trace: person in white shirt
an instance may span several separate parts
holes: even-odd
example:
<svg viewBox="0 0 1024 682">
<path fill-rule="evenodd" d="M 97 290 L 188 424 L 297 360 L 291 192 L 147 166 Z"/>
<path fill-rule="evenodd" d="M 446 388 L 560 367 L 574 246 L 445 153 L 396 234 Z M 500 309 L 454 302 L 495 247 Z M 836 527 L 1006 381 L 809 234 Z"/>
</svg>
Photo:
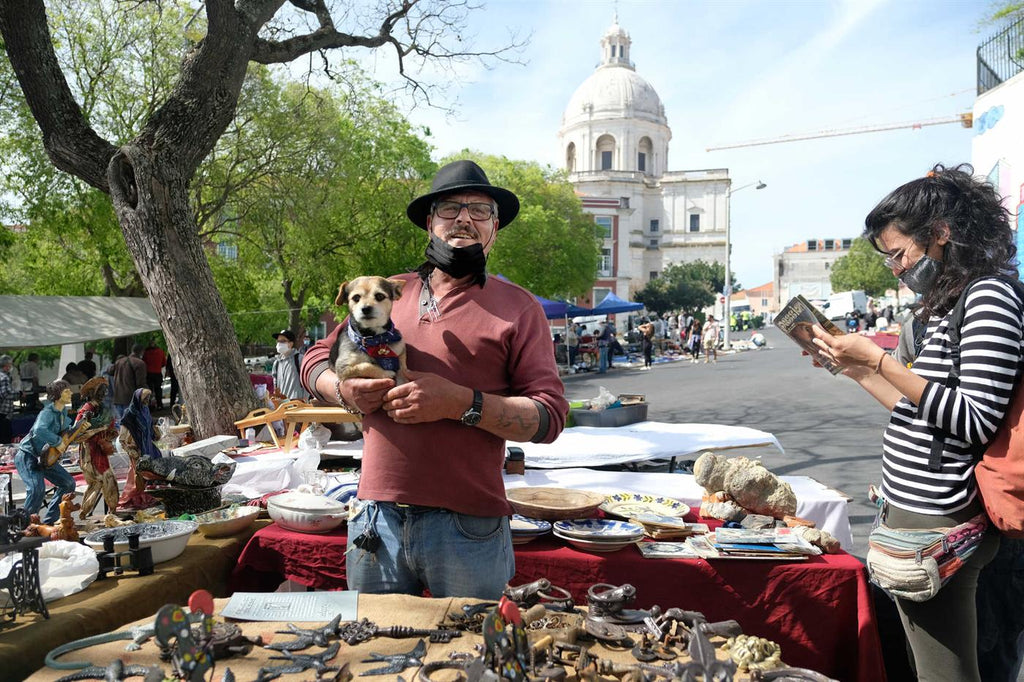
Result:
<svg viewBox="0 0 1024 682">
<path fill-rule="evenodd" d="M 711 362 L 717 365 L 717 347 L 720 330 L 720 326 L 713 315 L 709 315 L 703 327 L 702 332 L 703 345 L 705 350 L 705 357 L 704 364 Z"/>
</svg>

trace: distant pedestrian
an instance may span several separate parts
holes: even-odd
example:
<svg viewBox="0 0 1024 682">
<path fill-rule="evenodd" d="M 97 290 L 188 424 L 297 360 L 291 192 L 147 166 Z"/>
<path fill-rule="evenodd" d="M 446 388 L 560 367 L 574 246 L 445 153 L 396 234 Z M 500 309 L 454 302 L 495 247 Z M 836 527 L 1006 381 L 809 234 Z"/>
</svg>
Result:
<svg viewBox="0 0 1024 682">
<path fill-rule="evenodd" d="M 654 325 L 649 322 L 639 325 L 638 329 L 641 333 L 641 338 L 642 350 L 644 358 L 644 369 L 649 371 L 652 365 Z"/>
<path fill-rule="evenodd" d="M 703 327 L 698 319 L 694 318 L 691 322 L 689 331 L 688 346 L 691 356 L 691 363 L 697 363 L 699 358 L 701 348 Z"/>
<path fill-rule="evenodd" d="M 163 409 L 163 394 L 162 390 L 163 374 L 163 368 L 166 362 L 166 353 L 152 340 L 146 348 L 142 357 L 146 367 L 146 385 L 152 393 L 153 405 L 155 409 Z"/>
<path fill-rule="evenodd" d="M 12 441 L 12 428 L 11 417 L 13 410 L 14 391 L 12 386 L 11 373 L 14 366 L 11 355 L 0 355 L 0 443 L 7 444 Z"/>
<path fill-rule="evenodd" d="M 179 384 L 173 366 L 171 357 L 168 354 L 165 369 L 166 376 L 170 381 L 170 386 L 169 405 L 173 406 L 178 402 L 179 394 Z"/>
<path fill-rule="evenodd" d="M 38 397 L 42 389 L 39 382 L 39 365 L 38 367 L 39 355 L 33 352 L 28 354 L 27 359 L 19 366 L 19 373 L 21 384 L 21 391 L 24 397 L 24 407 L 29 408 L 34 408 L 38 407 L 39 403 Z"/>
<path fill-rule="evenodd" d="M 132 347 L 130 355 L 119 358 L 112 367 L 113 375 L 113 402 L 116 415 L 119 423 L 138 388 L 147 388 L 147 367 L 142 358 L 143 348 L 141 344 L 136 343 Z"/>
<path fill-rule="evenodd" d="M 568 362 L 570 367 L 575 365 L 577 359 L 579 344 L 579 338 L 575 330 L 575 324 L 571 323 L 566 327 L 565 343 L 566 341 Z"/>
<path fill-rule="evenodd" d="M 92 350 L 85 350 L 84 355 L 84 359 L 78 362 L 78 367 L 86 377 L 88 380 L 96 376 L 97 366 L 93 359 L 94 353 Z"/>
<path fill-rule="evenodd" d="M 709 315 L 707 321 L 704 325 L 702 331 L 703 342 L 705 351 L 705 364 L 712 363 L 717 364 L 717 347 L 720 330 L 720 326 L 713 315 Z"/>
<path fill-rule="evenodd" d="M 276 341 L 277 356 L 274 361 L 272 371 L 275 390 L 290 399 L 308 400 L 309 395 L 299 382 L 299 372 L 300 362 L 295 346 L 296 335 L 290 329 L 284 329 L 273 335 Z"/>
</svg>

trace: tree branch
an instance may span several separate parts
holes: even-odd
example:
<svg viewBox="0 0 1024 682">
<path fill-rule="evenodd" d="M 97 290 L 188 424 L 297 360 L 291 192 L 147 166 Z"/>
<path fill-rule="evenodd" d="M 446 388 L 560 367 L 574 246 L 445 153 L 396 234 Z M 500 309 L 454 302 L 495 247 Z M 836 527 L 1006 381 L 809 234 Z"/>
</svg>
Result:
<svg viewBox="0 0 1024 682">
<path fill-rule="evenodd" d="M 96 133 L 87 123 L 59 66 L 49 31 L 44 4 L 35 0 L 4 0 L 0 5 L 0 33 L 3 37 L 7 53 L 33 116 L 39 125 L 47 154 L 56 167 L 74 175 L 104 192 L 109 192 L 106 171 L 110 159 L 116 151 L 115 147 Z"/>
</svg>

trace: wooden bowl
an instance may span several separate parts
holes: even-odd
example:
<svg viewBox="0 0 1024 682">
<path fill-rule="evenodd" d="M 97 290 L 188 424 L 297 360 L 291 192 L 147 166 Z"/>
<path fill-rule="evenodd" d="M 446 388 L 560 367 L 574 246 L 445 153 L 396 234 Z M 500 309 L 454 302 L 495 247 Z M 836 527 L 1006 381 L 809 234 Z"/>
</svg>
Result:
<svg viewBox="0 0 1024 682">
<path fill-rule="evenodd" d="M 588 491 L 554 487 L 523 487 L 506 490 L 507 498 L 517 513 L 527 517 L 549 520 L 564 520 L 590 517 L 605 500 L 605 495 Z"/>
</svg>

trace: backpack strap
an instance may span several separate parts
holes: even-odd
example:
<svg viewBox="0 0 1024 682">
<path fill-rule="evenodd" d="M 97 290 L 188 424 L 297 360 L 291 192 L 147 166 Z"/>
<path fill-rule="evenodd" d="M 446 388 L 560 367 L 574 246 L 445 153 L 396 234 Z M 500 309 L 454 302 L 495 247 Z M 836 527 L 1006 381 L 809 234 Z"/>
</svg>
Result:
<svg viewBox="0 0 1024 682">
<path fill-rule="evenodd" d="M 952 367 L 944 382 L 945 387 L 954 388 L 958 387 L 960 382 L 960 352 L 961 330 L 965 313 L 965 306 L 968 293 L 974 284 L 982 279 L 990 279 L 995 278 L 1010 284 L 1017 294 L 1020 301 L 1024 307 L 1024 283 L 1019 280 L 1002 275 L 991 275 L 974 280 L 965 287 L 958 300 L 950 313 L 947 331 L 947 336 L 950 342 L 950 351 L 952 363 Z M 928 465 L 930 471 L 939 471 L 941 467 L 941 455 L 944 448 L 945 432 L 933 426 L 932 431 L 933 436 Z M 984 451 L 984 447 L 975 447 L 975 454 L 979 455 Z"/>
</svg>

